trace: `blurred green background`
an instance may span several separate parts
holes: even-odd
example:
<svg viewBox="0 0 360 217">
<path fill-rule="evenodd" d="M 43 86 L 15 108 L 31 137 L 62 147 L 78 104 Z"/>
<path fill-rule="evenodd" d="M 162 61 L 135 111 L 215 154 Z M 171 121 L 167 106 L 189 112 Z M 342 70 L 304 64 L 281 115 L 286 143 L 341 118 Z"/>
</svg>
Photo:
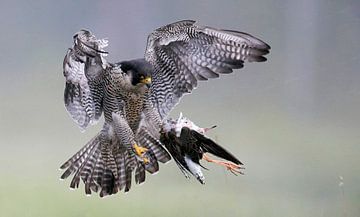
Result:
<svg viewBox="0 0 360 217">
<path fill-rule="evenodd" d="M 300 216 L 360 216 L 360 51 L 360 4 L 358 0 L 349 1 L 311 0 L 297 1 L 261 0 L 245 1 L 83 1 L 1 1 L 0 6 L 1 47 L 0 58 L 0 217 L 83 216 L 155 216 L 255 216 L 279 217 Z M 70 180 L 60 181 L 58 167 L 99 131 L 101 124 L 91 128 L 85 134 L 81 132 L 65 111 L 63 103 L 64 79 L 62 75 L 62 61 L 66 51 L 72 44 L 72 35 L 81 28 L 88 28 L 99 38 L 106 37 L 110 40 L 108 61 L 115 61 L 143 57 L 147 34 L 159 26 L 182 19 L 194 19 L 205 25 L 248 32 L 268 42 L 272 47 L 268 62 L 259 64 L 246 64 L 245 68 L 208 84 L 204 83 L 190 96 L 186 96 L 172 114 L 176 117 L 180 111 L 201 126 L 219 125 L 210 135 L 244 162 L 246 175 L 236 177 L 219 167 L 206 164 L 211 170 L 205 171 L 206 185 L 202 186 L 194 179 L 186 180 L 173 162 L 161 166 L 160 172 L 155 176 L 148 175 L 146 184 L 133 187 L 129 194 L 122 193 L 102 199 L 95 195 L 86 198 L 82 185 L 77 191 L 70 191 L 68 187 Z"/>
</svg>

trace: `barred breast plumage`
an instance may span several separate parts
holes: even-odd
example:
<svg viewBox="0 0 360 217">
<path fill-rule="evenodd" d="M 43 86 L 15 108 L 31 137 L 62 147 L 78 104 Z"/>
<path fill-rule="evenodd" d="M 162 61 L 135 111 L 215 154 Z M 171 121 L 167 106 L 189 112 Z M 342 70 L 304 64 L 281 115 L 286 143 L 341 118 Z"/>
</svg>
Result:
<svg viewBox="0 0 360 217">
<path fill-rule="evenodd" d="M 147 92 L 146 88 L 142 86 L 140 87 L 134 87 L 130 84 L 130 81 L 127 81 L 126 75 L 121 69 L 121 64 L 118 64 L 109 69 L 104 77 L 105 81 L 104 95 L 103 102 L 105 121 L 109 123 L 113 122 L 112 117 L 112 112 L 119 112 L 123 114 L 129 124 L 129 125 L 134 132 L 137 130 L 140 122 L 140 118 L 143 107 L 144 97 Z"/>
</svg>

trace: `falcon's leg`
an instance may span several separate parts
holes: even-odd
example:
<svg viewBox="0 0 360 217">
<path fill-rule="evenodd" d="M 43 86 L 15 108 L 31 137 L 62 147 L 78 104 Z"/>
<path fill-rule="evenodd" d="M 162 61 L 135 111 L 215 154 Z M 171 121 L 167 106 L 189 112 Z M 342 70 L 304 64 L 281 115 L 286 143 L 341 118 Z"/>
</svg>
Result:
<svg viewBox="0 0 360 217">
<path fill-rule="evenodd" d="M 150 160 L 143 155 L 148 151 L 148 149 L 143 147 L 139 146 L 135 143 L 133 146 L 134 149 L 137 156 L 141 158 L 146 165 L 149 161 Z"/>
<path fill-rule="evenodd" d="M 240 166 L 242 165 L 238 165 L 234 163 L 228 161 L 224 161 L 212 159 L 208 156 L 205 154 L 203 154 L 203 159 L 209 162 L 218 164 L 219 165 L 223 166 L 228 170 L 234 174 L 236 175 L 238 174 L 242 174 L 244 173 L 239 170 L 244 169 L 244 168 Z"/>
<path fill-rule="evenodd" d="M 132 144 L 132 148 L 133 148 L 135 153 L 145 164 L 149 162 L 148 157 L 147 159 L 144 155 L 146 154 L 147 149 L 138 145 L 135 140 L 134 135 L 132 130 L 128 124 L 128 121 L 123 117 L 126 115 L 122 115 L 121 112 L 113 112 L 112 115 L 114 131 L 119 139 L 121 144 Z"/>
</svg>

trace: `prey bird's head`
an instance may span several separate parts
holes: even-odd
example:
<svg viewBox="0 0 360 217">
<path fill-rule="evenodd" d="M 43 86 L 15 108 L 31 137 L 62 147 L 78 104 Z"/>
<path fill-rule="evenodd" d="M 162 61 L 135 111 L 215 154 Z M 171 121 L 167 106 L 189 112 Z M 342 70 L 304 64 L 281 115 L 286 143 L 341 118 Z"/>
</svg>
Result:
<svg viewBox="0 0 360 217">
<path fill-rule="evenodd" d="M 181 112 L 179 115 L 179 117 L 176 122 L 176 124 L 173 124 L 175 129 L 176 134 L 179 138 L 182 129 L 183 127 L 187 127 L 188 128 L 204 135 L 207 132 L 212 129 L 216 127 L 216 125 L 213 126 L 209 128 L 203 128 L 198 126 L 193 122 L 189 119 L 183 116 Z"/>
<path fill-rule="evenodd" d="M 121 62 L 120 65 L 122 71 L 128 76 L 129 80 L 129 81 L 133 87 L 137 87 L 141 88 L 144 87 L 149 88 L 151 84 L 152 80 L 151 76 L 153 71 L 153 68 L 151 64 L 145 61 L 145 59 L 135 59 L 137 60 L 125 61 Z"/>
</svg>

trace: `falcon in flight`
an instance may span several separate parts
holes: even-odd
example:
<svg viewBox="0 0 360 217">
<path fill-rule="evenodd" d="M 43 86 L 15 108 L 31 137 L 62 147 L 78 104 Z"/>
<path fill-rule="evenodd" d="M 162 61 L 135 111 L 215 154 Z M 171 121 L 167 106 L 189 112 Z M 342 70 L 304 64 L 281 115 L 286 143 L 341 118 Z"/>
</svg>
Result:
<svg viewBox="0 0 360 217">
<path fill-rule="evenodd" d="M 159 170 L 159 162 L 166 163 L 173 157 L 182 171 L 188 171 L 203 183 L 202 173 L 199 169 L 199 160 L 202 159 L 222 165 L 231 171 L 240 173 L 241 162 L 204 135 L 207 129 L 198 127 L 190 121 L 174 121 L 167 116 L 184 94 L 190 93 L 196 87 L 198 82 L 218 77 L 243 67 L 244 62 L 266 62 L 264 55 L 269 53 L 270 46 L 261 40 L 249 34 L 232 30 L 223 30 L 197 25 L 193 20 L 185 20 L 159 27 L 148 36 L 144 58 L 110 64 L 104 59 L 108 53 L 103 49 L 107 46 L 107 40 L 96 38 L 89 30 L 81 30 L 74 35 L 74 45 L 67 51 L 63 64 L 63 71 L 66 81 L 64 95 L 65 107 L 72 118 L 82 130 L 95 123 L 103 114 L 105 120 L 102 130 L 72 157 L 60 167 L 65 170 L 61 177 L 63 180 L 74 173 L 70 188 L 78 188 L 81 179 L 85 185 L 85 193 L 100 192 L 100 196 L 110 195 L 122 190 L 129 191 L 131 186 L 132 174 L 134 174 L 136 183 L 144 183 L 146 171 L 152 174 Z M 206 151 L 232 162 L 217 161 L 210 159 L 205 153 Z"/>
</svg>

